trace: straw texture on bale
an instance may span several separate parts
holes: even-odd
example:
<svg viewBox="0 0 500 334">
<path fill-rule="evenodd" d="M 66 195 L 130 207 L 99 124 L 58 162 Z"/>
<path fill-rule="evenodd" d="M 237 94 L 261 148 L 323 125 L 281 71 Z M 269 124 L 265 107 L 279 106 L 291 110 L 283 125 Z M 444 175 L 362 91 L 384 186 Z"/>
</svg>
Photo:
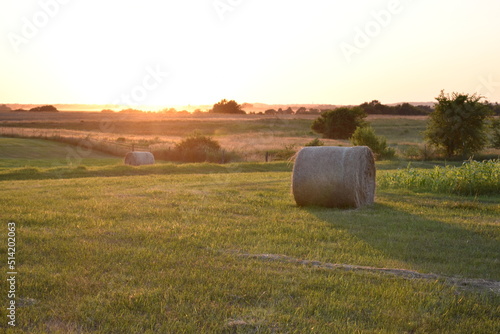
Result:
<svg viewBox="0 0 500 334">
<path fill-rule="evenodd" d="M 135 151 L 133 152 L 129 152 L 126 154 L 124 163 L 127 165 L 139 166 L 142 165 L 150 165 L 155 163 L 154 155 L 150 152 L 141 152 Z"/>
<path fill-rule="evenodd" d="M 292 192 L 298 206 L 307 206 L 311 205 L 318 206 L 344 208 L 358 208 L 365 205 L 373 204 L 375 193 L 375 178 L 376 170 L 372 151 L 367 146 L 349 147 L 306 147 L 300 150 L 296 158 L 293 170 L 292 183 Z"/>
</svg>

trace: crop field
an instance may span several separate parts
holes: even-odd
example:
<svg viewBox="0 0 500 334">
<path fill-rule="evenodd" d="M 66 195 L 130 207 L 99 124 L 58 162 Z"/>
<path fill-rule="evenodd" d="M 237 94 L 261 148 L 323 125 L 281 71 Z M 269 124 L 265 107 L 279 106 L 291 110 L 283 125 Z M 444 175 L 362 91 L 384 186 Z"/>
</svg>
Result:
<svg viewBox="0 0 500 334">
<path fill-rule="evenodd" d="M 8 328 L 4 320 L 0 327 L 10 333 L 500 333 L 500 192 L 464 194 L 444 191 L 440 188 L 413 186 L 414 175 L 424 178 L 442 171 L 443 179 L 461 170 L 462 162 L 426 161 L 408 161 L 403 158 L 377 162 L 377 191 L 374 205 L 355 210 L 297 207 L 290 192 L 292 161 L 263 162 L 251 159 L 229 164 L 181 164 L 159 161 L 153 166 L 125 167 L 122 158 L 95 151 L 86 152 L 77 163 L 67 155 L 79 149 L 68 144 L 36 138 L 0 138 L 1 254 L 7 254 L 8 222 L 15 223 L 16 253 L 16 328 Z M 240 150 L 244 137 L 250 154 L 252 141 L 271 139 L 258 152 L 293 144 L 298 148 L 316 137 L 309 129 L 310 119 L 261 119 L 249 120 L 176 120 L 154 129 L 152 120 L 139 121 L 135 129 L 130 120 L 116 121 L 113 131 L 102 133 L 98 120 L 86 119 L 56 123 L 39 120 L 0 122 L 2 128 L 103 134 L 111 138 L 138 136 L 176 141 L 196 129 Z M 425 119 L 411 118 L 369 119 L 377 133 L 386 136 L 393 146 L 422 144 L 421 132 L 425 127 Z M 467 165 L 490 174 L 487 184 L 495 186 L 497 165 Z M 7 320 L 8 284 L 2 284 L 0 317 Z M 327 144 L 349 145 L 348 141 L 332 141 Z M 8 270 L 3 264 L 4 278 Z"/>
</svg>

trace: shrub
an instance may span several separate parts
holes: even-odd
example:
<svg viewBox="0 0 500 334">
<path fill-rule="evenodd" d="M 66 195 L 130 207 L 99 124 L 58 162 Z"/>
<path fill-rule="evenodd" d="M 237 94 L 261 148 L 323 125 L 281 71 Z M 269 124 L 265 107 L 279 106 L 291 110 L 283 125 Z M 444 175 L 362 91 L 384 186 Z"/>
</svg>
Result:
<svg viewBox="0 0 500 334">
<path fill-rule="evenodd" d="M 375 155 L 376 159 L 392 159 L 395 155 L 395 150 L 387 146 L 386 138 L 382 136 L 376 136 L 374 131 L 372 127 L 366 126 L 368 127 L 358 127 L 350 139 L 353 145 L 360 146 L 368 146 L 372 150 Z"/>
<path fill-rule="evenodd" d="M 324 146 L 324 143 L 318 138 L 316 138 L 306 144 L 305 145 L 306 147 L 317 146 Z"/>
<path fill-rule="evenodd" d="M 362 108 L 358 107 L 348 108 L 347 106 L 324 112 L 319 118 L 314 121 L 311 127 L 315 132 L 323 134 L 323 138 L 336 139 L 346 139 L 350 138 L 356 129 L 356 128 L 364 125 L 364 119 L 367 115 Z"/>
<path fill-rule="evenodd" d="M 225 163 L 239 159 L 236 153 L 223 150 L 218 142 L 209 137 L 198 134 L 194 134 L 184 139 L 180 142 L 176 144 L 174 148 L 158 150 L 152 152 L 156 160 L 160 160 L 184 162 L 202 162 Z"/>
<path fill-rule="evenodd" d="M 200 150 L 204 151 L 211 150 L 218 150 L 221 148 L 219 143 L 210 137 L 199 134 L 195 134 L 188 137 L 175 145 L 176 149 L 180 151 L 195 150 Z"/>
</svg>

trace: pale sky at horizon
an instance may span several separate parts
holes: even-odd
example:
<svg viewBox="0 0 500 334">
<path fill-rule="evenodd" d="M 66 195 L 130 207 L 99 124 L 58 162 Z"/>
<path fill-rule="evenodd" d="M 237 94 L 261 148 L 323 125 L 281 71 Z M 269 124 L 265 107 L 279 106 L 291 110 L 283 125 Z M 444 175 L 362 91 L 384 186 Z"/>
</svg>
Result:
<svg viewBox="0 0 500 334">
<path fill-rule="evenodd" d="M 0 103 L 17 103 L 50 104 L 62 103 L 142 105 L 183 105 L 212 104 L 224 98 L 239 102 L 279 104 L 358 104 L 376 99 L 384 103 L 433 101 L 443 88 L 446 92 L 480 93 L 491 101 L 500 102 L 500 0 L 431 1 L 427 0 L 361 0 L 357 1 L 297 0 L 212 0 L 140 1 L 52 0 L 24 1 L 4 0 L 0 5 L 0 76 Z"/>
</svg>

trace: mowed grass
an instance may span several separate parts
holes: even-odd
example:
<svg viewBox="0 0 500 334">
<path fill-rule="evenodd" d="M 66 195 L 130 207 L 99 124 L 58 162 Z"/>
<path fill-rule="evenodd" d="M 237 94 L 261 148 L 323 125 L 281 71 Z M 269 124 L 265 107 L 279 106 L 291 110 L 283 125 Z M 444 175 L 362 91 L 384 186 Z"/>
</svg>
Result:
<svg viewBox="0 0 500 334">
<path fill-rule="evenodd" d="M 84 176 L 60 178 L 0 181 L 2 231 L 6 237 L 8 220 L 17 224 L 18 291 L 17 327 L 8 332 L 57 333 L 402 333 L 497 333 L 500 329 L 500 295 L 495 290 L 451 286 L 444 277 L 500 280 L 499 197 L 457 197 L 393 189 L 378 191 L 375 205 L 358 210 L 340 210 L 296 207 L 290 192 L 290 172 L 278 164 L 232 165 L 232 169 L 222 170 L 216 165 L 203 164 L 195 169 L 194 165 L 179 165 L 168 173 L 161 173 L 154 167 L 129 167 L 142 173 L 119 176 L 106 176 L 104 167 L 89 167 Z M 299 260 L 413 270 L 440 275 L 441 279 L 412 279 L 364 270 L 349 271 L 305 264 Z M 0 318 L 6 319 L 6 309 L 1 307 Z M 2 285 L 1 296 L 7 296 L 6 285 Z M 6 255 L 6 241 L 0 247 Z M 298 261 L 285 261 L 284 255 Z M 5 319 L 0 326 L 7 328 Z"/>
<path fill-rule="evenodd" d="M 53 119 L 39 120 L 35 122 L 23 121 L 13 121 L 0 123 L 2 127 L 39 129 L 42 134 L 45 129 L 51 133 L 58 130 L 73 130 L 91 133 L 99 133 L 108 132 L 112 134 L 119 134 L 125 137 L 132 136 L 185 137 L 195 132 L 219 138 L 226 136 L 253 134 L 258 136 L 294 137 L 311 138 L 320 136 L 311 130 L 312 121 L 317 117 L 309 115 L 276 116 L 276 117 L 253 115 L 240 115 L 217 119 L 209 119 L 193 117 L 189 119 L 160 119 L 161 115 L 150 115 L 150 120 L 145 120 L 143 115 L 119 115 L 97 114 L 91 114 L 92 118 L 85 120 L 78 118 L 71 120 L 65 117 L 63 121 L 54 121 Z M 420 143 L 423 139 L 422 132 L 426 129 L 426 117 L 370 115 L 367 120 L 378 134 L 387 137 L 389 143 L 394 144 L 403 142 L 408 143 Z M 71 113 L 64 113 L 64 117 Z"/>
<path fill-rule="evenodd" d="M 108 165 L 112 163 L 116 163 L 122 160 L 113 156 L 93 150 L 86 150 L 73 146 L 57 142 L 39 139 L 15 138 L 10 138 L 0 137 L 0 170 L 3 169 L 17 167 L 57 167 L 66 166 L 78 162 L 78 165 Z"/>
<path fill-rule="evenodd" d="M 6 307 L 0 308 L 0 327 L 10 333 L 397 333 L 495 333 L 500 331 L 500 293 L 497 288 L 479 287 L 468 280 L 500 281 L 500 195 L 468 197 L 394 188 L 378 189 L 375 205 L 358 210 L 341 210 L 296 207 L 290 192 L 291 163 L 193 164 L 182 165 L 167 163 L 138 167 L 123 166 L 122 160 L 102 155 L 85 158 L 77 165 L 68 165 L 65 153 L 75 147 L 49 142 L 12 139 L 18 146 L 0 145 L 0 189 L 2 232 L 1 254 L 6 254 L 7 221 L 15 221 L 17 228 L 17 328 L 7 328 Z M 412 270 L 437 276 L 413 279 L 370 270 L 347 270 L 326 265 L 336 264 Z M 407 165 L 404 161 L 377 162 L 380 176 L 386 176 Z M 411 165 L 417 169 L 434 168 L 435 162 L 416 162 Z M 7 285 L 1 285 L 0 295 L 7 296 Z"/>
</svg>

